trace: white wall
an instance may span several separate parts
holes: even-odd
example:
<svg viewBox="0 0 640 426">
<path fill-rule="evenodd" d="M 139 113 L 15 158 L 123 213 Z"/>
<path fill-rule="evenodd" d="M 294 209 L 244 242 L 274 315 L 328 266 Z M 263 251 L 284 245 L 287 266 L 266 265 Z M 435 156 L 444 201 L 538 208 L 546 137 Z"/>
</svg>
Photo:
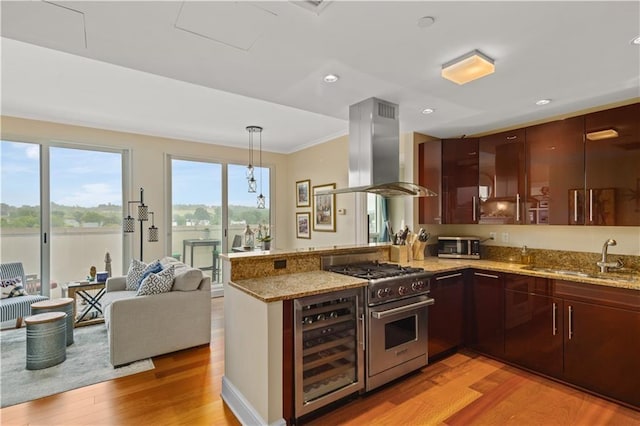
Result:
<svg viewBox="0 0 640 426">
<path fill-rule="evenodd" d="M 295 152 L 288 156 L 288 163 L 289 181 L 287 189 L 290 196 L 286 215 L 290 224 L 291 236 L 286 247 L 291 248 L 324 247 L 338 245 L 353 244 L 355 240 L 355 193 L 336 195 L 336 213 L 338 209 L 345 209 L 346 215 L 336 215 L 336 232 L 318 232 L 311 229 L 311 239 L 296 239 L 295 218 L 295 212 L 310 212 L 313 220 L 312 207 L 296 208 L 295 189 L 295 182 L 310 179 L 312 187 L 326 184 L 335 183 L 337 188 L 343 188 L 348 186 L 348 136 L 343 136 L 336 139 Z"/>
</svg>

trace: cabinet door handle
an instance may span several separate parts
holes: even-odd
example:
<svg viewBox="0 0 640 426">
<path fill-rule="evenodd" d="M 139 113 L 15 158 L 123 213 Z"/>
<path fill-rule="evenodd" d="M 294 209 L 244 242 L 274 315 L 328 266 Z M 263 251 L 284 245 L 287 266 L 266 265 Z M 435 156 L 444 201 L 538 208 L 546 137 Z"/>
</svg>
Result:
<svg viewBox="0 0 640 426">
<path fill-rule="evenodd" d="M 365 345 L 365 318 L 364 314 L 361 314 L 359 319 L 361 323 L 361 344 L 363 351 L 366 350 Z"/>
<path fill-rule="evenodd" d="M 490 278 L 499 279 L 499 276 L 495 275 L 482 273 L 474 272 L 474 275 L 477 276 L 485 277 Z"/>
<path fill-rule="evenodd" d="M 593 189 L 590 189 L 589 192 L 589 218 L 590 222 L 593 222 Z"/>
<path fill-rule="evenodd" d="M 578 223 L 578 190 L 575 190 L 574 193 L 574 222 Z"/>
<path fill-rule="evenodd" d="M 476 212 L 477 208 L 476 204 L 477 204 L 475 195 L 472 198 L 472 220 L 475 222 L 477 220 L 477 216 Z"/>
<path fill-rule="evenodd" d="M 513 140 L 517 139 L 517 136 L 515 135 L 511 136 L 507 136 L 506 139 L 509 140 Z"/>
<path fill-rule="evenodd" d="M 455 273 L 457 274 L 453 274 L 444 276 L 435 277 L 436 281 L 443 280 L 456 277 L 462 276 L 462 273 Z"/>
<path fill-rule="evenodd" d="M 557 333 L 557 304 L 554 302 L 552 305 L 552 334 L 555 336 Z"/>
<path fill-rule="evenodd" d="M 520 220 L 520 196 L 518 192 L 516 195 L 516 221 L 519 222 Z"/>
<path fill-rule="evenodd" d="M 571 305 L 569 305 L 568 310 L 568 339 L 571 340 L 573 335 L 573 318 L 572 320 L 573 313 L 573 309 Z"/>
</svg>

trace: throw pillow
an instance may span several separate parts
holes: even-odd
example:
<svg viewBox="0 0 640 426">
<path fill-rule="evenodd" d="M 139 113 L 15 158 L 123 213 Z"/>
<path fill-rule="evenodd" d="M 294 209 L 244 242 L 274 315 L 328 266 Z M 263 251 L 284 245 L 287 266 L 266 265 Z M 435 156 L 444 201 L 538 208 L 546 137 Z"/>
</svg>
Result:
<svg viewBox="0 0 640 426">
<path fill-rule="evenodd" d="M 199 269 L 187 267 L 188 268 L 184 268 L 176 269 L 174 283 L 173 287 L 173 291 L 192 291 L 197 290 L 203 277 L 203 272 Z"/>
<path fill-rule="evenodd" d="M 142 282 L 137 291 L 137 296 L 159 294 L 169 292 L 173 284 L 174 274 L 174 268 L 172 264 L 165 269 L 158 273 L 150 273 Z"/>
<path fill-rule="evenodd" d="M 22 284 L 22 277 L 14 277 L 12 278 L 3 279 L 0 281 L 1 295 L 2 299 L 14 297 L 24 296 L 28 295 Z"/>
<path fill-rule="evenodd" d="M 126 290 L 131 291 L 136 291 L 140 285 L 143 279 L 147 276 L 152 272 L 159 272 L 163 269 L 160 264 L 157 260 L 147 265 L 146 263 L 139 261 L 135 259 L 132 259 L 126 279 Z"/>
</svg>

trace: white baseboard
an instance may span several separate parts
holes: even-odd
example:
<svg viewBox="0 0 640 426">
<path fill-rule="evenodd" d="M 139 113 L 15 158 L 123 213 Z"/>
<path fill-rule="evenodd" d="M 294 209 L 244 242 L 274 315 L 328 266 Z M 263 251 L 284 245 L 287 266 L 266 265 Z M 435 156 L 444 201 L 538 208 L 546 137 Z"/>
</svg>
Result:
<svg viewBox="0 0 640 426">
<path fill-rule="evenodd" d="M 211 298 L 223 297 L 224 296 L 224 292 L 223 285 L 219 283 L 215 284 L 212 284 L 211 293 Z"/>
<path fill-rule="evenodd" d="M 222 384 L 221 397 L 237 418 L 243 425 L 258 426 L 286 426 L 286 421 L 282 418 L 281 418 L 270 424 L 266 423 L 266 422 L 246 399 L 230 381 L 224 375 L 222 378 Z"/>
</svg>

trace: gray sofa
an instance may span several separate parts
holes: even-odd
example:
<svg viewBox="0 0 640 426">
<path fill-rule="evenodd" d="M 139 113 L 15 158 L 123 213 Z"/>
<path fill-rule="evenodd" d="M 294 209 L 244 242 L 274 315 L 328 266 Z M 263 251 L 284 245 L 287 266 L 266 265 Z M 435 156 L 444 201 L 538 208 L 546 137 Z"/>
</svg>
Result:
<svg viewBox="0 0 640 426">
<path fill-rule="evenodd" d="M 105 286 L 106 290 L 101 302 L 108 334 L 110 361 L 112 365 L 118 366 L 151 357 L 209 343 L 211 338 L 211 284 L 210 277 L 203 275 L 201 270 L 189 267 L 173 258 L 165 258 L 160 261 L 164 265 L 173 264 L 175 268 L 175 276 L 171 292 L 152 295 L 136 296 L 136 291 L 126 291 L 126 277 L 113 277 L 108 279 Z"/>
</svg>

